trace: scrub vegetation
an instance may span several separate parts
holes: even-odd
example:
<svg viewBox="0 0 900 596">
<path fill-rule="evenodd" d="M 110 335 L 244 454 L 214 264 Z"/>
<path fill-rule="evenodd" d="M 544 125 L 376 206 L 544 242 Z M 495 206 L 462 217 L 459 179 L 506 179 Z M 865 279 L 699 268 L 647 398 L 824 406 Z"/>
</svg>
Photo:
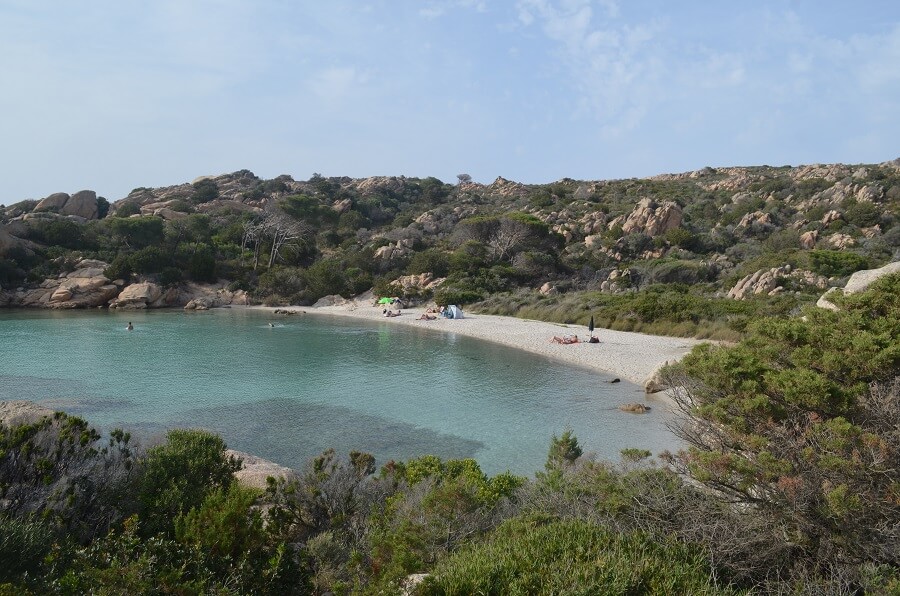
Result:
<svg viewBox="0 0 900 596">
<path fill-rule="evenodd" d="M 32 287 L 73 269 L 82 258 L 106 262 L 108 280 L 155 282 L 165 291 L 191 282 L 220 283 L 249 292 L 255 301 L 271 305 L 308 305 L 327 295 L 355 296 L 372 289 L 376 295 L 399 296 L 410 304 L 429 300 L 464 305 L 467 310 L 582 324 L 592 315 L 601 327 L 669 335 L 738 340 L 749 322 L 763 316 L 795 313 L 858 270 L 877 267 L 896 259 L 900 250 L 900 163 L 883 164 L 713 168 L 646 179 L 599 181 L 560 180 L 549 184 L 524 185 L 500 178 L 485 186 L 462 174 L 455 185 L 432 178 L 380 177 L 364 179 L 315 175 L 303 182 L 284 175 L 267 181 L 246 170 L 167 188 L 137 188 L 113 205 L 98 197 L 99 219 L 86 221 L 57 213 L 31 200 L 0 208 L 0 220 L 12 239 L 0 242 L 0 304 L 16 305 L 12 288 Z M 730 292 L 743 283 L 743 292 Z"/>
</svg>

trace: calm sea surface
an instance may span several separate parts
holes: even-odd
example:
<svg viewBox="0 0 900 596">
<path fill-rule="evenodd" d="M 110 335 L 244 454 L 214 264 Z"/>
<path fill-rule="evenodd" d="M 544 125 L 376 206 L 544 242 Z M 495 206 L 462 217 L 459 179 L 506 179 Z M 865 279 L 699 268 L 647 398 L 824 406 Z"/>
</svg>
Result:
<svg viewBox="0 0 900 596">
<path fill-rule="evenodd" d="M 373 453 L 379 463 L 433 453 L 444 458 L 474 457 L 490 475 L 508 470 L 528 476 L 543 467 L 551 436 L 572 427 L 585 451 L 614 461 L 623 447 L 641 447 L 657 452 L 678 447 L 678 440 L 665 429 L 666 409 L 659 406 L 643 417 L 618 412 L 619 404 L 643 399 L 642 389 L 629 383 L 610 384 L 611 377 L 569 367 L 541 357 L 449 333 L 389 324 L 309 315 L 283 316 L 243 309 L 220 309 L 198 313 L 173 310 L 119 313 L 104 311 L 0 311 L 0 400 L 25 399 L 83 416 L 103 431 L 120 426 L 149 442 L 174 427 L 199 427 L 219 432 L 230 446 L 295 468 L 330 446 L 342 454 L 354 449 Z M 134 323 L 134 331 L 124 330 L 129 320 Z"/>
</svg>

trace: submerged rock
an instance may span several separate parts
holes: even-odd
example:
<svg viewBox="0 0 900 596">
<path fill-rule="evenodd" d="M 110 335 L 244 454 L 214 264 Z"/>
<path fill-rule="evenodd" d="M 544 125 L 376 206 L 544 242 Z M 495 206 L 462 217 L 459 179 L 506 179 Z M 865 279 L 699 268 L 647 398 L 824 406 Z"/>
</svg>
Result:
<svg viewBox="0 0 900 596">
<path fill-rule="evenodd" d="M 618 407 L 621 411 L 629 413 L 642 414 L 646 413 L 650 411 L 650 407 L 643 404 L 637 403 L 627 403 L 629 404 L 624 404 Z"/>
</svg>

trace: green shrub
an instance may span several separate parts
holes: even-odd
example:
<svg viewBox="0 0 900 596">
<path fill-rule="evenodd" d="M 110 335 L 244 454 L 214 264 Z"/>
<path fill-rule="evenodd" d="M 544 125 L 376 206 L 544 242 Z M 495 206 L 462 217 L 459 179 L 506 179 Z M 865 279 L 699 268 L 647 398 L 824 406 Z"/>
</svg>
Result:
<svg viewBox="0 0 900 596">
<path fill-rule="evenodd" d="M 139 498 L 142 508 L 141 519 L 145 522 L 144 533 L 148 535 L 164 532 L 171 535 L 174 529 L 174 521 L 180 515 L 200 506 L 209 494 L 218 489 L 227 490 L 234 480 L 233 473 L 241 468 L 241 461 L 225 454 L 226 446 L 220 437 L 205 431 L 176 429 L 167 433 L 167 443 L 148 450 L 144 465 L 144 472 Z"/>
<path fill-rule="evenodd" d="M 407 270 L 408 274 L 414 274 L 431 273 L 436 277 L 444 277 L 448 274 L 450 267 L 450 260 L 447 254 L 437 249 L 430 249 L 422 251 L 416 252 L 410 260 Z"/>
<path fill-rule="evenodd" d="M 312 264 L 303 274 L 306 286 L 305 292 L 307 301 L 314 302 L 320 298 L 329 295 L 343 295 L 347 293 L 348 288 L 342 265 L 339 261 L 330 259 L 322 259 Z"/>
<path fill-rule="evenodd" d="M 82 230 L 80 226 L 72 221 L 65 219 L 59 219 L 44 222 L 40 221 L 35 225 L 37 234 L 41 240 L 47 244 L 69 248 L 79 248 L 82 238 Z"/>
<path fill-rule="evenodd" d="M 639 533 L 618 534 L 581 520 L 559 520 L 535 518 L 519 518 L 507 521 L 488 537 L 485 542 L 468 545 L 439 564 L 420 586 L 417 593 L 426 596 L 474 594 L 494 595 L 509 594 L 561 594 L 582 595 L 605 594 L 732 594 L 733 590 L 716 586 L 711 577 L 710 566 L 699 551 L 672 541 L 656 541 Z"/>
<path fill-rule="evenodd" d="M 177 247 L 176 254 L 176 260 L 180 263 L 183 270 L 185 270 L 190 278 L 196 281 L 207 282 L 214 282 L 216 279 L 216 263 L 215 254 L 212 247 L 204 243 L 182 243 Z"/>
<path fill-rule="evenodd" d="M 863 561 L 895 566 L 900 553 L 893 529 L 900 525 L 900 510 L 896 506 L 900 474 L 893 462 L 900 460 L 900 436 L 897 432 L 900 353 L 900 274 L 879 279 L 864 292 L 838 297 L 840 311 L 808 308 L 802 317 L 760 319 L 750 325 L 746 337 L 735 347 L 699 345 L 678 366 L 687 376 L 672 375 L 673 396 L 687 414 L 681 435 L 691 447 L 672 459 L 677 469 L 731 501 L 751 507 L 767 526 L 780 528 L 767 542 L 792 554 L 790 564 L 820 573 L 844 573 Z"/>
<path fill-rule="evenodd" d="M 192 184 L 193 189 L 190 199 L 196 203 L 205 203 L 216 199 L 219 195 L 219 190 L 218 185 L 213 179 L 206 179 L 200 180 Z"/>
<path fill-rule="evenodd" d="M 881 210 L 874 204 L 870 202 L 858 202 L 854 200 L 843 203 L 844 211 L 843 215 L 847 222 L 860 228 L 870 227 L 879 223 L 881 219 Z"/>
<path fill-rule="evenodd" d="M 44 560 L 50 553 L 57 538 L 51 526 L 37 519 L 11 517 L 0 515 L 0 572 L 0 583 L 22 581 L 27 576 L 38 578 L 46 573 Z"/>
<path fill-rule="evenodd" d="M 166 267 L 173 265 L 171 254 L 160 247 L 154 246 L 149 246 L 132 253 L 128 258 L 129 268 L 132 273 L 143 274 L 150 274 L 159 272 Z"/>
<path fill-rule="evenodd" d="M 277 266 L 267 270 L 258 277 L 255 294 L 259 298 L 264 299 L 270 296 L 279 296 L 283 298 L 285 304 L 298 304 L 302 298 L 306 284 L 303 270 L 295 267 L 281 267 Z M 282 305 L 281 301 L 273 301 L 277 305 Z"/>
<path fill-rule="evenodd" d="M 856 271 L 868 268 L 869 264 L 866 257 L 853 253 L 841 251 L 821 250 L 811 250 L 808 255 L 810 262 L 810 269 L 816 273 L 829 277 L 841 277 L 849 275 Z"/>
<path fill-rule="evenodd" d="M 117 205 L 115 213 L 114 212 L 115 217 L 123 218 L 127 218 L 133 215 L 138 215 L 140 212 L 140 205 L 135 202 L 128 202 L 126 203 L 122 203 Z"/>
</svg>

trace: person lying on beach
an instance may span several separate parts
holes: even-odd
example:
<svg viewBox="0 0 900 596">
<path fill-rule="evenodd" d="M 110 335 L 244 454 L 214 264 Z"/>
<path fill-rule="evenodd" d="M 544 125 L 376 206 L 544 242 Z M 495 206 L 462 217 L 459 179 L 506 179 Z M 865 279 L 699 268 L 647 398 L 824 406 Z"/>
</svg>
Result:
<svg viewBox="0 0 900 596">
<path fill-rule="evenodd" d="M 595 336 L 591 336 L 589 340 L 588 339 L 588 343 L 599 343 L 599 339 Z"/>
<path fill-rule="evenodd" d="M 438 317 L 428 314 L 428 311 L 427 311 L 421 315 L 418 319 L 421 320 L 434 320 Z"/>
<path fill-rule="evenodd" d="M 569 344 L 579 343 L 578 335 L 565 335 L 561 337 L 555 335 L 551 340 L 552 343 Z"/>
</svg>

